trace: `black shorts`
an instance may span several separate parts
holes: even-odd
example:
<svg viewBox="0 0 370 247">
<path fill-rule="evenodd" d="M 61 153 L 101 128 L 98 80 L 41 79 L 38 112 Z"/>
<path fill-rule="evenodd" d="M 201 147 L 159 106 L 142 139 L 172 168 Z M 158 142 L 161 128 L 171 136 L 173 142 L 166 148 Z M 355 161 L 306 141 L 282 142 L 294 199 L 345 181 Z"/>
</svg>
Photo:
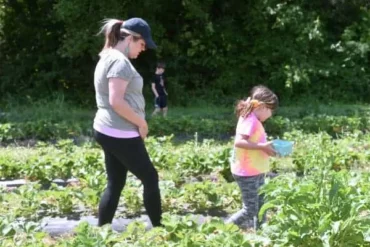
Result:
<svg viewBox="0 0 370 247">
<path fill-rule="evenodd" d="M 160 96 L 155 98 L 155 107 L 158 108 L 166 108 L 167 106 L 167 95 L 160 95 Z"/>
</svg>

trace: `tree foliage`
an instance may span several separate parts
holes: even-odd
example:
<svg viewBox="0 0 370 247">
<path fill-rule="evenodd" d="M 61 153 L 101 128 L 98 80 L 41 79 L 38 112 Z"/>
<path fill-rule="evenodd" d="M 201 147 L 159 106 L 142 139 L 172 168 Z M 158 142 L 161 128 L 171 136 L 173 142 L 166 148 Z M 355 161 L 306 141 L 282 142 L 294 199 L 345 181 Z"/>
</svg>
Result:
<svg viewBox="0 0 370 247">
<path fill-rule="evenodd" d="M 215 0 L 148 1 L 144 0 L 129 1 L 65 0 L 0 0 L 0 94 L 17 94 L 43 97 L 60 91 L 79 102 L 93 101 L 93 72 L 104 38 L 96 35 L 104 18 L 119 18 L 124 19 L 136 16 L 142 17 L 150 23 L 154 38 L 159 47 L 156 51 L 149 51 L 134 62 L 146 82 L 146 94 L 150 91 L 149 82 L 157 60 L 167 61 L 167 75 L 171 101 L 185 105 L 191 98 L 217 102 L 222 104 L 246 95 L 251 86 L 262 83 L 274 89 L 282 99 L 289 100 L 310 96 L 322 100 L 353 101 L 369 101 L 370 86 L 369 69 L 370 15 L 366 0 L 271 0 L 251 1 L 231 0 L 227 1 Z"/>
</svg>

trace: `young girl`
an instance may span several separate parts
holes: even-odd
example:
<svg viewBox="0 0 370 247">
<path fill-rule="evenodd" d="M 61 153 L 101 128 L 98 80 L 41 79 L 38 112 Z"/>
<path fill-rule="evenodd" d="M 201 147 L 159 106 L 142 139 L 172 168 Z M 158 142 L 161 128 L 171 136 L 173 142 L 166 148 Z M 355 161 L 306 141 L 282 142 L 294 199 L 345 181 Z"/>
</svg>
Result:
<svg viewBox="0 0 370 247">
<path fill-rule="evenodd" d="M 271 90 L 264 86 L 257 86 L 252 89 L 249 99 L 239 101 L 236 107 L 236 114 L 239 119 L 237 125 L 234 146 L 234 153 L 231 162 L 231 171 L 237 183 L 241 190 L 243 203 L 243 208 L 228 219 L 226 223 L 233 223 L 244 229 L 251 228 L 257 229 L 262 222 L 258 222 L 258 213 L 263 203 L 263 197 L 258 194 L 258 190 L 264 183 L 265 174 L 269 171 L 269 156 L 274 156 L 275 152 L 271 142 L 267 142 L 266 134 L 262 123 L 266 120 L 271 117 L 272 113 L 278 106 L 278 98 Z"/>
</svg>

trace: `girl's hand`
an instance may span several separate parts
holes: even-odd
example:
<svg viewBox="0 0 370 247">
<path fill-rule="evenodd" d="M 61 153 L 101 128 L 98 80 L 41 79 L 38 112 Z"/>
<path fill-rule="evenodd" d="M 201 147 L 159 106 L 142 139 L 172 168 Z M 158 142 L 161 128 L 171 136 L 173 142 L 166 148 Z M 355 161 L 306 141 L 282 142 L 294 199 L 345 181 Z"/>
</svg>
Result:
<svg viewBox="0 0 370 247">
<path fill-rule="evenodd" d="M 267 154 L 267 155 L 272 156 L 276 156 L 276 152 L 273 147 L 271 140 L 270 142 L 267 142 L 259 145 L 261 145 L 261 150 Z"/>
</svg>

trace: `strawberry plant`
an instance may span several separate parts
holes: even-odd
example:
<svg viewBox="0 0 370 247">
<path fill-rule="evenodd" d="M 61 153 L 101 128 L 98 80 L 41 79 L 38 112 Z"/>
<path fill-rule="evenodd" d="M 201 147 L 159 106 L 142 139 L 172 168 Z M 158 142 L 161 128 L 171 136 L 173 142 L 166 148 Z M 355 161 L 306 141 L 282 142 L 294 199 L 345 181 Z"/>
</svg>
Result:
<svg viewBox="0 0 370 247">
<path fill-rule="evenodd" d="M 272 180 L 263 188 L 261 192 L 265 193 L 267 202 L 260 211 L 260 218 L 267 209 L 272 209 L 276 210 L 269 222 L 264 227 L 263 232 L 274 242 L 275 246 L 285 246 L 289 244 L 295 246 L 362 246 L 369 243 L 364 237 L 368 229 L 368 225 L 370 222 L 370 217 L 364 213 L 369 210 L 368 192 L 364 193 L 356 187 L 361 184 L 361 178 L 356 176 L 356 179 L 352 179 L 349 173 L 345 172 L 336 173 L 327 170 L 320 173 L 315 173 L 309 177 L 298 179 L 287 176 L 282 177 Z"/>
</svg>

